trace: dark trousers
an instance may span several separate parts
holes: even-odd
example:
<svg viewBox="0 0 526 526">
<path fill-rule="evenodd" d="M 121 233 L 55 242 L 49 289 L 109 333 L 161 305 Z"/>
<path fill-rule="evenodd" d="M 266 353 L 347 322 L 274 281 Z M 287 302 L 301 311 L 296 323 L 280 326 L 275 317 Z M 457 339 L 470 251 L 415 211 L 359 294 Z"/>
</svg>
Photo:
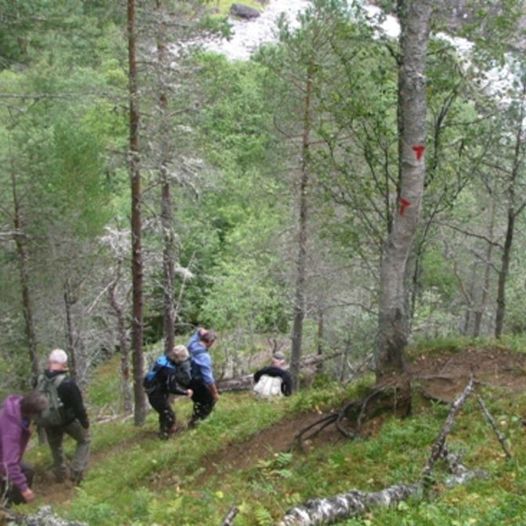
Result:
<svg viewBox="0 0 526 526">
<path fill-rule="evenodd" d="M 0 476 L 0 503 L 5 497 L 5 505 L 8 506 L 11 504 L 20 504 L 26 502 L 23 497 L 19 488 L 11 484 L 2 476 Z M 28 486 L 31 488 L 34 476 L 34 472 L 33 467 L 23 462 L 20 465 L 22 471 L 26 478 Z"/>
<path fill-rule="evenodd" d="M 176 416 L 170 405 L 169 394 L 160 392 L 156 390 L 147 395 L 151 406 L 159 415 L 159 428 L 161 436 L 168 435 L 176 421 Z"/>
<path fill-rule="evenodd" d="M 210 391 L 205 383 L 201 380 L 193 379 L 188 387 L 193 390 L 193 394 L 192 398 L 193 404 L 193 412 L 191 422 L 194 423 L 204 419 L 209 416 L 213 409 L 215 402 Z"/>
<path fill-rule="evenodd" d="M 63 442 L 65 434 L 73 438 L 76 443 L 76 449 L 71 464 L 71 471 L 77 476 L 81 476 L 85 471 L 89 462 L 90 450 L 90 434 L 88 430 L 84 429 L 78 420 L 76 420 L 62 426 L 52 427 L 46 428 L 46 432 L 53 459 L 54 471 L 58 481 L 61 481 L 66 475 L 66 460 L 63 448 Z"/>
</svg>

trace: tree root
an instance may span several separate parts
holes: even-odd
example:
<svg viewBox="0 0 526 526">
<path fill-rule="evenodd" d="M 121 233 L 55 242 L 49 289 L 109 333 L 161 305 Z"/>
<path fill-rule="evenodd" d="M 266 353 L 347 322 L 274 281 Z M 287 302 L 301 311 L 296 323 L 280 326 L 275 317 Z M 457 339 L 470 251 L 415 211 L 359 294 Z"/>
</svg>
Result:
<svg viewBox="0 0 526 526">
<path fill-rule="evenodd" d="M 411 386 L 407 377 L 396 382 L 392 381 L 377 385 L 362 399 L 351 401 L 338 411 L 329 415 L 324 416 L 317 421 L 302 429 L 295 435 L 292 448 L 296 447 L 303 451 L 305 441 L 313 438 L 330 425 L 335 424 L 336 428 L 344 437 L 352 439 L 359 435 L 365 423 L 376 416 L 386 413 L 407 417 L 411 410 Z M 348 425 L 343 425 L 345 420 Z"/>
</svg>

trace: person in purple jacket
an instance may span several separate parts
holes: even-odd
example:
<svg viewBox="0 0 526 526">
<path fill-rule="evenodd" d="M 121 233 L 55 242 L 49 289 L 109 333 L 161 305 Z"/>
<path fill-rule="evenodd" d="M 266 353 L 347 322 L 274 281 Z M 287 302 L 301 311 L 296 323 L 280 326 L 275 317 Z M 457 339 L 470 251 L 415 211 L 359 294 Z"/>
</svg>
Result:
<svg viewBox="0 0 526 526">
<path fill-rule="evenodd" d="M 213 367 L 212 359 L 209 353 L 209 349 L 214 343 L 217 338 L 215 331 L 198 328 L 191 337 L 187 345 L 191 359 L 191 369 L 192 379 L 189 387 L 193 390 L 192 400 L 194 404 L 192 417 L 189 423 L 189 427 L 193 427 L 200 421 L 204 420 L 212 411 L 215 404 L 219 400 L 219 395 L 213 373 L 212 365 Z"/>
<path fill-rule="evenodd" d="M 30 427 L 31 421 L 47 408 L 48 402 L 47 398 L 39 392 L 34 391 L 25 396 L 11 395 L 6 398 L 0 410 L 0 497 L 4 497 L 7 505 L 34 501 L 35 496 L 31 489 L 32 480 L 34 473 L 32 467 L 21 461 L 31 434 Z"/>
</svg>

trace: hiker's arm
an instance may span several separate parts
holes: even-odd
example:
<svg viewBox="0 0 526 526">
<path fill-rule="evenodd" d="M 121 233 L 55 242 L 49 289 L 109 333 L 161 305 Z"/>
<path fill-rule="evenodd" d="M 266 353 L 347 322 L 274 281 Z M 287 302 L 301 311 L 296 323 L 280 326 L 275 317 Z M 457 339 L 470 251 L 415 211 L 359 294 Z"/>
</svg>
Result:
<svg viewBox="0 0 526 526">
<path fill-rule="evenodd" d="M 187 389 L 180 386 L 177 382 L 174 374 L 171 374 L 167 382 L 168 391 L 172 394 L 177 395 L 183 395 L 187 396 Z"/>
<path fill-rule="evenodd" d="M 80 390 L 76 383 L 72 381 L 66 380 L 59 385 L 58 389 L 58 393 L 65 406 L 71 408 L 74 415 L 85 429 L 89 429 L 89 421 Z"/>
<path fill-rule="evenodd" d="M 282 375 L 281 375 L 283 380 L 281 388 L 282 392 L 284 396 L 290 396 L 292 393 L 292 378 L 289 372 L 284 370 Z"/>
<path fill-rule="evenodd" d="M 207 386 L 215 383 L 212 367 L 212 360 L 209 354 L 207 352 L 201 353 L 193 357 L 193 361 L 195 365 L 197 365 L 200 375 Z"/>
<path fill-rule="evenodd" d="M 266 366 L 257 371 L 254 375 L 254 383 L 257 383 L 261 377 L 262 375 L 271 373 L 272 371 L 272 369 L 270 367 Z M 272 373 L 271 376 L 274 376 Z"/>
<path fill-rule="evenodd" d="M 3 462 L 8 480 L 23 493 L 29 489 L 26 477 L 21 468 L 20 462 L 23 454 L 20 444 L 21 440 L 21 426 L 14 424 L 5 426 L 8 428 L 3 431 L 1 436 L 2 442 Z"/>
<path fill-rule="evenodd" d="M 217 402 L 219 399 L 219 393 L 217 387 L 215 383 L 211 384 L 208 384 L 207 387 L 209 390 L 215 402 Z"/>
<path fill-rule="evenodd" d="M 200 343 L 200 329 L 197 329 L 192 335 L 189 340 L 187 344 L 187 347 L 190 352 Z"/>
</svg>

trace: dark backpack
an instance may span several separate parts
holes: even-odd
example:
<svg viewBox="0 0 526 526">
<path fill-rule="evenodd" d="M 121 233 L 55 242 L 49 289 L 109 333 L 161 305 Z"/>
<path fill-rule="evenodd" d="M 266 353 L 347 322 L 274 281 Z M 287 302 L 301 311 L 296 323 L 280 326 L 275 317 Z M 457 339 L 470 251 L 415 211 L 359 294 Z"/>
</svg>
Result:
<svg viewBox="0 0 526 526">
<path fill-rule="evenodd" d="M 41 374 L 38 379 L 37 382 L 36 390 L 45 395 L 48 401 L 48 406 L 36 419 L 37 425 L 44 427 L 54 427 L 64 425 L 65 421 L 65 414 L 64 405 L 58 394 L 58 387 L 66 377 L 66 374 L 59 374 L 51 378 L 44 374 Z"/>
<path fill-rule="evenodd" d="M 188 359 L 176 365 L 176 369 L 174 375 L 174 379 L 176 383 L 180 386 L 184 388 L 188 388 L 192 378 L 191 375 L 191 361 L 188 357 Z"/>
<path fill-rule="evenodd" d="M 191 365 L 190 358 L 181 363 L 176 364 L 171 361 L 165 356 L 162 356 L 157 359 L 153 367 L 145 376 L 143 380 L 143 387 L 146 393 L 150 394 L 159 386 L 158 373 L 161 369 L 166 368 L 169 370 L 167 390 L 171 391 L 174 383 L 184 388 L 187 388 L 191 380 Z"/>
</svg>

